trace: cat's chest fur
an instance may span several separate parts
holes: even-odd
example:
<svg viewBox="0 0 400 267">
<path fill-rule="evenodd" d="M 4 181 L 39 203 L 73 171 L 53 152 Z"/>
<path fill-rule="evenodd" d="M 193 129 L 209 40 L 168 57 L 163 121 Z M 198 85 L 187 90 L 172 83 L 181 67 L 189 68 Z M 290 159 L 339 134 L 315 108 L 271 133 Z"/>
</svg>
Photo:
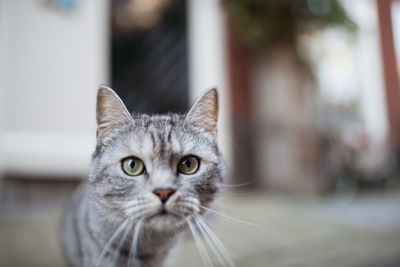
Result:
<svg viewBox="0 0 400 267">
<path fill-rule="evenodd" d="M 140 114 L 134 115 L 129 114 L 119 97 L 109 88 L 101 88 L 98 93 L 97 106 L 97 147 L 93 155 L 88 178 L 75 195 L 65 215 L 63 231 L 63 241 L 67 258 L 71 266 L 164 266 L 169 253 L 179 239 L 180 235 L 202 217 L 214 199 L 225 172 L 224 163 L 217 146 L 217 93 L 215 89 L 209 90 L 198 99 L 186 115 L 174 114 L 152 116 Z"/>
</svg>

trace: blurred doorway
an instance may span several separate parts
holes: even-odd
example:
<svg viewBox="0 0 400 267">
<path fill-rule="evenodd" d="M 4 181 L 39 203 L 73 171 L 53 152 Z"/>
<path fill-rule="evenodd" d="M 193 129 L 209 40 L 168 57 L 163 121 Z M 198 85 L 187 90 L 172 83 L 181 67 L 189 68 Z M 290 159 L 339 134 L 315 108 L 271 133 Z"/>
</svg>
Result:
<svg viewBox="0 0 400 267">
<path fill-rule="evenodd" d="M 112 2 L 111 53 L 111 74 L 112 88 L 119 94 L 129 110 L 133 112 L 159 113 L 174 112 L 184 112 L 188 106 L 188 73 L 187 28 L 186 1 L 180 0 L 175 1 L 167 0 L 152 1 L 138 0 L 120 0 Z"/>
</svg>

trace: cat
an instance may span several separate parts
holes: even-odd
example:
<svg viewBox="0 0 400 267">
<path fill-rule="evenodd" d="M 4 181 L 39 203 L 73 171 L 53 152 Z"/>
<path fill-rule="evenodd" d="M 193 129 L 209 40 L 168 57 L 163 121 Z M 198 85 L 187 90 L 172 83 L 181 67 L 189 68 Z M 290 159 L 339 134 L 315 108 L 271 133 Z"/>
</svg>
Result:
<svg viewBox="0 0 400 267">
<path fill-rule="evenodd" d="M 196 238 L 196 226 L 203 232 L 211 231 L 202 219 L 215 199 L 225 174 L 225 165 L 217 143 L 218 95 L 216 88 L 206 91 L 193 105 L 186 114 L 149 115 L 145 114 L 130 114 L 121 100 L 113 90 L 107 87 L 101 87 L 98 91 L 96 112 L 97 124 L 97 145 L 92 157 L 88 178 L 78 189 L 64 215 L 62 239 L 66 257 L 70 266 L 140 266 L 145 267 L 166 266 L 169 253 L 184 232 L 189 229 Z"/>
</svg>

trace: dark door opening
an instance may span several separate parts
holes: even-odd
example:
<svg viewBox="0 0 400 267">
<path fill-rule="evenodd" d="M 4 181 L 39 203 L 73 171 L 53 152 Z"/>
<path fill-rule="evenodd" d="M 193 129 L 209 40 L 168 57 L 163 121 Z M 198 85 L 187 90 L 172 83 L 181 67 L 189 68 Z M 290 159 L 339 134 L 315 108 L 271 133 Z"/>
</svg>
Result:
<svg viewBox="0 0 400 267">
<path fill-rule="evenodd" d="M 132 9 L 134 1 L 114 1 L 112 6 L 111 51 L 111 73 L 112 87 L 120 96 L 131 112 L 161 113 L 172 112 L 184 112 L 188 107 L 188 69 L 186 1 L 182 0 L 176 1 L 168 1 L 162 6 L 154 7 L 153 12 L 144 13 L 141 19 L 139 10 Z M 140 3 L 145 1 L 135 1 L 138 9 Z M 150 21 L 144 26 L 145 20 Z M 153 24 L 151 21 L 153 15 Z"/>
</svg>

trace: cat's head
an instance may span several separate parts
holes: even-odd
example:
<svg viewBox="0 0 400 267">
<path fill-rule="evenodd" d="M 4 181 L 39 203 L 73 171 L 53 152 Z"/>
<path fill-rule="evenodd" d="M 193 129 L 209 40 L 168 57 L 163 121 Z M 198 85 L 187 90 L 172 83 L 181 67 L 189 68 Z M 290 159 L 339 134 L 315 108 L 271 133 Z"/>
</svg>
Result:
<svg viewBox="0 0 400 267">
<path fill-rule="evenodd" d="M 203 206 L 208 206 L 214 199 L 225 172 L 224 163 L 218 148 L 217 142 L 218 96 L 216 89 L 212 89 L 206 92 L 198 99 L 187 113 L 182 115 L 174 114 L 160 115 L 130 114 L 121 100 L 114 91 L 103 86 L 98 92 L 97 103 L 97 145 L 90 168 L 89 183 L 92 196 L 102 216 L 111 223 L 118 223 L 129 218 L 140 219 L 144 220 L 146 226 L 158 230 L 168 229 L 173 231 L 185 225 L 185 219 L 204 214 Z"/>
</svg>

